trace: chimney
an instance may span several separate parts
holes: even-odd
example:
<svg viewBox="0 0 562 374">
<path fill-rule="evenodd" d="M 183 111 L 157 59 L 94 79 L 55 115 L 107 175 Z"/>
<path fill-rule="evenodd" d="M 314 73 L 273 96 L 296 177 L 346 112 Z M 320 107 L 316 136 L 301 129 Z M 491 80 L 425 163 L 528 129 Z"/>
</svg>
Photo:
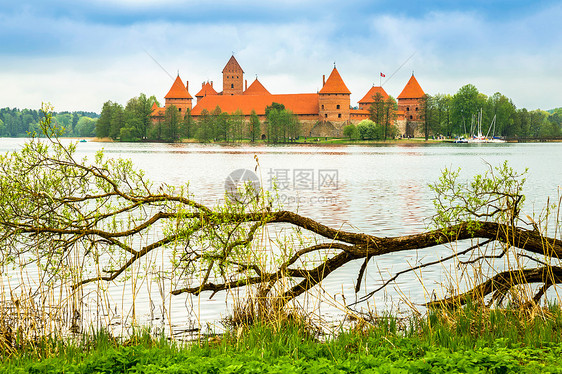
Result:
<svg viewBox="0 0 562 374">
<path fill-rule="evenodd" d="M 211 87 L 213 87 L 213 81 L 211 81 Z"/>
<path fill-rule="evenodd" d="M 245 90 L 247 90 L 248 89 L 247 78 L 245 81 Z"/>
<path fill-rule="evenodd" d="M 202 82 L 202 89 L 204 87 L 205 83 L 206 82 Z"/>
<path fill-rule="evenodd" d="M 323 75 L 323 87 L 325 84 L 325 75 Z"/>
<path fill-rule="evenodd" d="M 190 82 L 186 81 L 186 90 L 189 91 L 189 83 Z"/>
</svg>

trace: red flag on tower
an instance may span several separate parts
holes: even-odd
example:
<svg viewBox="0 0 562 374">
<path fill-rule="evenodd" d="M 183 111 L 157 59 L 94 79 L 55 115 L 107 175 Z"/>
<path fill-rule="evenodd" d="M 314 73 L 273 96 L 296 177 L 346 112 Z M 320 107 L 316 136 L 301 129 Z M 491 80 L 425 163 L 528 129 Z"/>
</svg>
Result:
<svg viewBox="0 0 562 374">
<path fill-rule="evenodd" d="M 380 75 L 381 77 L 385 77 L 385 73 L 384 75 L 381 71 Z"/>
</svg>

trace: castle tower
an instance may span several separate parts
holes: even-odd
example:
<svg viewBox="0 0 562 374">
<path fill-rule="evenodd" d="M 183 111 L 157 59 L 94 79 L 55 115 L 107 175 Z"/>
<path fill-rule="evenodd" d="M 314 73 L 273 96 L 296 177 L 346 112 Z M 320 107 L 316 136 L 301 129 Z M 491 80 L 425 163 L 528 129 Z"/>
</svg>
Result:
<svg viewBox="0 0 562 374">
<path fill-rule="evenodd" d="M 420 133 L 421 109 L 421 100 L 425 94 L 415 77 L 413 73 L 411 77 L 397 99 L 398 103 L 398 112 L 400 117 L 398 122 L 398 126 L 401 133 L 408 136 L 415 136 Z"/>
<path fill-rule="evenodd" d="M 363 110 L 370 110 L 371 106 L 375 103 L 375 98 L 377 94 L 381 95 L 382 100 L 387 100 L 389 96 L 385 90 L 380 86 L 372 86 L 371 88 L 365 95 L 358 103 L 359 104 L 359 108 Z"/>
<path fill-rule="evenodd" d="M 223 95 L 241 95 L 244 89 L 243 84 L 243 76 L 244 72 L 233 55 L 230 59 L 222 71 L 223 75 Z"/>
<path fill-rule="evenodd" d="M 350 120 L 350 95 L 351 93 L 345 84 L 335 66 L 327 80 L 325 80 L 322 89 L 318 92 L 319 108 L 319 121 L 329 122 L 339 125 L 335 127 L 341 127 Z"/>
<path fill-rule="evenodd" d="M 202 84 L 202 88 L 196 95 L 198 104 L 200 100 L 206 96 L 217 95 L 217 93 L 214 89 L 212 80 L 209 84 L 209 82 L 203 82 Z"/>
<path fill-rule="evenodd" d="M 184 86 L 180 77 L 178 73 L 178 75 L 172 86 L 168 92 L 165 97 L 165 107 L 167 108 L 172 105 L 176 106 L 183 117 L 187 111 L 187 110 L 192 108 L 192 97 L 188 91 L 188 82 L 186 82 L 186 86 Z"/>
</svg>

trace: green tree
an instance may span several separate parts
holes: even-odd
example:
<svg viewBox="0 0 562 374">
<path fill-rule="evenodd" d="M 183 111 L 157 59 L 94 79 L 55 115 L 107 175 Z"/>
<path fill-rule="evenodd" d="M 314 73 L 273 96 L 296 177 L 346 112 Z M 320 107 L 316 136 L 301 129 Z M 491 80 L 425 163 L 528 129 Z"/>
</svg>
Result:
<svg viewBox="0 0 562 374">
<path fill-rule="evenodd" d="M 196 136 L 199 141 L 204 142 L 211 142 L 214 138 L 214 127 L 213 120 L 209 112 L 205 109 L 203 109 L 198 119 L 198 127 L 196 132 Z"/>
<path fill-rule="evenodd" d="M 281 112 L 285 109 L 280 110 L 276 108 L 272 108 L 267 111 L 267 117 L 266 115 L 267 120 L 266 124 L 267 128 L 267 141 L 273 143 L 278 143 L 281 139 L 282 128 L 281 119 Z"/>
<path fill-rule="evenodd" d="M 549 136 L 551 128 L 548 121 L 549 113 L 545 111 L 539 110 L 535 110 L 530 112 L 529 113 L 529 136 L 533 138 L 539 138 Z"/>
<path fill-rule="evenodd" d="M 359 137 L 359 133 L 357 128 L 354 124 L 350 124 L 343 127 L 343 135 L 349 138 L 349 140 L 355 140 Z"/>
<path fill-rule="evenodd" d="M 231 139 L 231 123 L 229 113 L 220 111 L 214 114 L 216 123 L 216 137 L 225 141 L 225 142 L 229 142 Z M 221 109 L 217 107 L 219 111 Z"/>
<path fill-rule="evenodd" d="M 164 140 L 175 142 L 179 137 L 180 113 L 178 109 L 175 105 L 171 105 L 166 108 L 164 118 L 163 129 L 163 133 L 162 135 Z"/>
<path fill-rule="evenodd" d="M 450 136 L 452 132 L 451 111 L 451 105 L 452 97 L 449 95 L 438 94 L 434 96 L 433 95 L 435 107 L 435 115 L 436 119 L 435 126 L 435 131 L 440 134 Z"/>
<path fill-rule="evenodd" d="M 113 106 L 114 104 L 110 101 L 106 101 L 103 105 L 101 113 L 99 118 L 96 124 L 96 137 L 101 138 L 109 137 L 110 135 L 111 121 L 113 113 Z"/>
<path fill-rule="evenodd" d="M 260 139 L 261 135 L 261 126 L 259 118 L 255 111 L 256 110 L 252 110 L 250 117 L 249 124 L 249 137 L 251 141 L 251 142 L 255 142 L 256 140 Z"/>
<path fill-rule="evenodd" d="M 267 141 L 272 143 L 276 143 L 280 141 L 283 135 L 283 123 L 284 115 L 281 113 L 285 110 L 285 106 L 283 104 L 272 102 L 272 104 L 266 107 L 265 111 L 266 119 Z"/>
<path fill-rule="evenodd" d="M 386 105 L 384 97 L 378 92 L 372 97 L 374 101 L 369 108 L 370 116 L 369 115 L 370 120 L 377 124 L 382 125 L 385 123 L 386 109 Z"/>
<path fill-rule="evenodd" d="M 469 131 L 473 116 L 475 116 L 485 104 L 486 98 L 480 94 L 477 88 L 471 84 L 467 84 L 459 89 L 459 91 L 453 96 L 451 104 L 452 120 L 453 124 L 452 133 L 457 135 L 465 133 Z"/>
<path fill-rule="evenodd" d="M 364 120 L 357 124 L 357 129 L 359 136 L 360 140 L 380 140 L 384 139 L 384 126 L 377 124 L 370 120 Z"/>
<path fill-rule="evenodd" d="M 514 118 L 514 132 L 513 136 L 523 139 L 528 137 L 530 133 L 530 116 L 528 110 L 524 108 L 516 111 Z"/>
<path fill-rule="evenodd" d="M 273 102 L 272 103 L 272 104 L 266 107 L 265 110 L 265 114 L 266 118 L 268 116 L 270 111 L 274 109 L 278 111 L 281 111 L 285 109 L 285 108 L 284 104 Z"/>
<path fill-rule="evenodd" d="M 486 105 L 486 115 L 487 113 L 485 124 L 485 133 L 489 133 L 491 137 L 494 135 L 511 136 L 515 135 L 514 121 L 515 119 L 516 107 L 510 99 L 498 92 L 488 98 Z M 490 126 L 494 117 L 496 118 L 495 123 L 495 134 L 492 134 L 492 131 L 489 132 L 488 125 Z"/>
<path fill-rule="evenodd" d="M 398 129 L 395 125 L 397 117 L 397 112 L 398 108 L 396 100 L 390 95 L 384 102 L 384 115 L 383 119 L 384 123 L 379 124 L 384 126 L 384 138 L 385 142 L 388 138 L 395 138 L 398 134 Z"/>
<path fill-rule="evenodd" d="M 64 135 L 71 136 L 72 134 L 72 116 L 70 113 L 66 112 L 67 113 L 59 113 L 54 115 L 54 119 L 57 125 L 63 129 L 64 129 Z M 32 120 L 31 116 L 27 115 L 27 121 L 30 121 L 26 124 L 25 129 L 26 132 L 28 129 L 29 124 L 31 124 Z"/>
<path fill-rule="evenodd" d="M 82 137 L 88 137 L 95 136 L 96 122 L 97 121 L 89 117 L 83 116 L 81 117 L 80 117 L 75 127 L 75 135 Z"/>
<path fill-rule="evenodd" d="M 151 118 L 152 112 L 152 107 L 155 103 L 158 107 L 159 105 L 157 99 L 153 96 L 148 97 L 142 92 L 137 99 L 134 108 L 135 113 L 138 119 L 135 121 L 135 125 L 138 136 L 142 139 L 146 139 L 148 130 L 152 122 Z"/>
<path fill-rule="evenodd" d="M 77 134 L 76 129 L 76 127 L 80 118 L 80 115 L 79 117 L 78 113 L 74 112 L 72 116 L 72 129 L 74 134 Z"/>
<path fill-rule="evenodd" d="M 244 117 L 242 111 L 238 109 L 234 112 L 230 114 L 229 120 L 230 124 L 230 130 L 231 136 L 233 141 L 237 141 L 242 140 L 244 132 Z"/>
<path fill-rule="evenodd" d="M 194 137 L 195 135 L 195 129 L 196 125 L 190 110 L 191 109 L 187 109 L 182 122 L 181 124 L 180 135 L 182 137 L 190 139 Z"/>
<path fill-rule="evenodd" d="M 424 135 L 426 142 L 429 138 L 430 133 L 432 133 L 435 126 L 435 121 L 436 119 L 434 115 L 435 109 L 435 102 L 433 97 L 427 94 L 426 94 L 420 99 L 419 114 L 422 124 Z"/>
<path fill-rule="evenodd" d="M 111 120 L 110 127 L 109 136 L 113 139 L 117 139 L 120 135 L 120 130 L 124 127 L 125 123 L 125 118 L 124 109 L 119 103 L 114 103 L 112 106 Z"/>
<path fill-rule="evenodd" d="M 288 110 L 285 110 L 286 129 L 286 133 L 289 138 L 292 139 L 297 139 L 299 136 L 301 132 L 301 125 L 297 115 L 295 115 L 292 111 Z M 287 141 L 286 137 L 284 141 Z"/>
</svg>

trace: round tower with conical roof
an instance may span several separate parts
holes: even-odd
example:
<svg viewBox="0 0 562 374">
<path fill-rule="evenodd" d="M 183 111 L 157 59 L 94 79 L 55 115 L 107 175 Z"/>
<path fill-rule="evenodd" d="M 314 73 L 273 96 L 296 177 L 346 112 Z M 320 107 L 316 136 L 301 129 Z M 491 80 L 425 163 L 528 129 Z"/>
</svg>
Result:
<svg viewBox="0 0 562 374">
<path fill-rule="evenodd" d="M 323 88 L 318 92 L 319 100 L 319 120 L 325 122 L 330 122 L 334 124 L 338 124 L 337 128 L 341 127 L 350 120 L 350 95 L 351 93 L 345 84 L 336 67 L 334 67 L 328 79 L 323 81 Z"/>
<path fill-rule="evenodd" d="M 414 136 L 418 135 L 421 121 L 421 100 L 425 94 L 418 82 L 413 73 L 411 77 L 397 99 L 398 103 L 398 113 L 399 117 L 397 122 L 401 135 Z"/>
<path fill-rule="evenodd" d="M 181 115 L 185 115 L 186 112 L 192 108 L 192 97 L 188 91 L 188 83 L 186 80 L 186 85 L 184 86 L 179 74 L 178 75 L 172 86 L 168 92 L 165 97 L 165 107 L 167 108 L 173 105 L 177 107 Z"/>
</svg>

